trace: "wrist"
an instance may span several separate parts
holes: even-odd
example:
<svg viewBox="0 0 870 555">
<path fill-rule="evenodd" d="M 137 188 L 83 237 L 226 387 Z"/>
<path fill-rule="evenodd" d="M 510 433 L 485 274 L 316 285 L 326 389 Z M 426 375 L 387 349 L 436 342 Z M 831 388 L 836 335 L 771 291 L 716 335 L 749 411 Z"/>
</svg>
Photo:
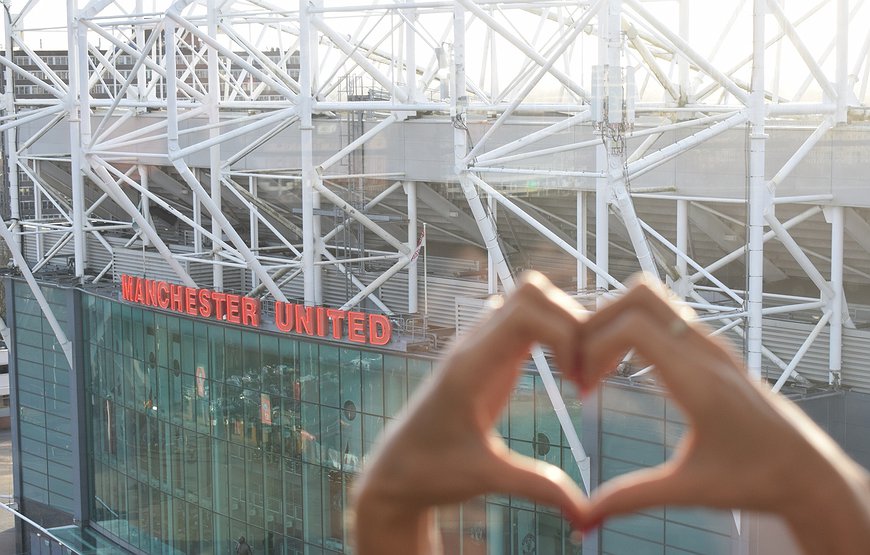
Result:
<svg viewBox="0 0 870 555">
<path fill-rule="evenodd" d="M 371 491 L 360 491 L 356 498 L 350 518 L 355 553 L 362 555 L 388 554 L 429 555 L 435 552 L 434 546 L 438 545 L 435 536 L 434 509 L 428 508 L 414 509 Z"/>
<path fill-rule="evenodd" d="M 850 459 L 832 442 L 831 449 L 818 449 L 807 464 L 795 464 L 803 469 L 799 478 L 792 483 L 795 495 L 781 513 L 806 553 L 824 553 L 832 555 L 848 555 L 865 553 L 870 541 L 870 478 L 865 470 Z"/>
</svg>

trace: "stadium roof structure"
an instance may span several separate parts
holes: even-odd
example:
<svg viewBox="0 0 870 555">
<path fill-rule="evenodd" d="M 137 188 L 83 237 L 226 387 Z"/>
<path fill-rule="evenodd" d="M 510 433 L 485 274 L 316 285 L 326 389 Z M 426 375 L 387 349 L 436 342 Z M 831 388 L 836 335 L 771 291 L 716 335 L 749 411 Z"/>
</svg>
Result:
<svg viewBox="0 0 870 555">
<path fill-rule="evenodd" d="M 713 3 L 628 0 L 401 0 L 370 2 L 302 0 L 299 5 L 256 0 L 68 1 L 63 23 L 53 27 L 57 1 L 6 2 L 2 121 L 6 208 L 0 232 L 63 345 L 70 346 L 33 276 L 61 265 L 75 283 L 94 287 L 129 271 L 200 287 L 232 289 L 271 300 L 368 307 L 391 315 L 430 315 L 420 252 L 454 273 L 478 272 L 483 294 L 512 289 L 519 268 L 538 268 L 588 303 L 612 294 L 638 269 L 657 275 L 720 334 L 727 333 L 743 342 L 748 368 L 778 390 L 789 381 L 870 389 L 870 371 L 844 368 L 844 344 L 869 321 L 870 231 L 868 88 L 870 81 L 870 7 L 862 0 L 731 0 Z M 581 469 L 586 457 L 554 387 L 553 402 Z M 533 360 L 552 385 L 547 358 L 538 350 Z"/>
</svg>

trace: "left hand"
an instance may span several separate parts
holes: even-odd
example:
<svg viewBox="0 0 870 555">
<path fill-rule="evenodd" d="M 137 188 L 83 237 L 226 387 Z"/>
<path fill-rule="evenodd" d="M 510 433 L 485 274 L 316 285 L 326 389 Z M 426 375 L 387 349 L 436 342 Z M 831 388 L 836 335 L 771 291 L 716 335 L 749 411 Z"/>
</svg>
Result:
<svg viewBox="0 0 870 555">
<path fill-rule="evenodd" d="M 538 273 L 526 274 L 518 288 L 486 320 L 453 347 L 435 375 L 423 385 L 373 453 L 355 489 L 354 517 L 357 553 L 423 553 L 433 541 L 431 509 L 438 505 L 457 503 L 491 491 L 521 496 L 539 503 L 559 507 L 576 528 L 582 526 L 587 497 L 559 467 L 514 453 L 492 430 L 505 405 L 534 343 L 541 342 L 553 351 L 557 364 L 567 374 L 576 374 L 581 355 L 577 338 L 580 324 L 579 305 Z"/>
</svg>

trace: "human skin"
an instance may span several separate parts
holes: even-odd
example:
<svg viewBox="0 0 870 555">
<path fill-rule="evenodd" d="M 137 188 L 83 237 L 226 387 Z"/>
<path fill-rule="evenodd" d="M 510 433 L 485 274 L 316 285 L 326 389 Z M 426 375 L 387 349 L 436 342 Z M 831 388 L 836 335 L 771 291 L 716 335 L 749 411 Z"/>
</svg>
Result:
<svg viewBox="0 0 870 555">
<path fill-rule="evenodd" d="M 708 335 L 703 327 L 687 322 L 657 282 L 641 279 L 626 293 L 588 318 L 581 315 L 578 305 L 539 274 L 529 274 L 515 292 L 474 331 L 455 344 L 432 379 L 424 385 L 379 444 L 355 488 L 354 517 L 357 554 L 438 553 L 438 540 L 432 517 L 434 507 L 491 492 L 510 493 L 560 508 L 576 529 L 590 529 L 610 517 L 664 504 L 751 509 L 782 515 L 805 553 L 850 554 L 867 553 L 870 545 L 870 482 L 866 473 L 794 405 L 752 379 L 729 349 Z M 534 343 L 549 345 L 561 370 L 588 392 L 596 388 L 630 348 L 656 368 L 660 380 L 683 411 L 690 426 L 671 459 L 662 465 L 622 476 L 603 485 L 588 500 L 560 469 L 512 453 L 491 431 L 516 381 L 520 369 Z"/>
</svg>

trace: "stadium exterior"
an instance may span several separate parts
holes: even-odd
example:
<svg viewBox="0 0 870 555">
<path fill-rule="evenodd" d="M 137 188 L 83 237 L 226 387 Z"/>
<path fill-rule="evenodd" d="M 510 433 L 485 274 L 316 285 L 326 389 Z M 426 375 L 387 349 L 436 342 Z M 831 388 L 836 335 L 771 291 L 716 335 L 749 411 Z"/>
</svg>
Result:
<svg viewBox="0 0 870 555">
<path fill-rule="evenodd" d="M 47 0 L 6 4 L 3 95 L 4 213 L 0 234 L 11 254 L 2 335 L 9 348 L 15 496 L 21 550 L 33 553 L 232 553 L 243 535 L 257 554 L 350 553 L 344 517 L 350 487 L 378 433 L 431 371 L 443 347 L 484 315 L 489 295 L 510 291 L 520 270 L 537 268 L 590 308 L 616 294 L 639 269 L 658 275 L 715 330 L 743 350 L 749 372 L 795 399 L 865 466 L 870 466 L 870 263 L 870 198 L 867 193 L 870 7 L 844 0 L 797 6 L 776 1 L 720 2 L 701 10 L 693 2 L 420 0 L 397 3 L 304 0 L 287 8 L 260 1 L 68 1 L 64 25 L 53 27 Z M 497 428 L 514 450 L 561 466 L 588 491 L 613 476 L 666 460 L 686 425 L 649 370 L 626 358 L 613 380 L 584 401 L 538 348 Z M 791 549 L 780 525 L 758 514 L 665 507 L 614 520 L 575 547 L 557 511 L 497 494 L 438 511 L 449 553 L 774 553 Z"/>
</svg>

